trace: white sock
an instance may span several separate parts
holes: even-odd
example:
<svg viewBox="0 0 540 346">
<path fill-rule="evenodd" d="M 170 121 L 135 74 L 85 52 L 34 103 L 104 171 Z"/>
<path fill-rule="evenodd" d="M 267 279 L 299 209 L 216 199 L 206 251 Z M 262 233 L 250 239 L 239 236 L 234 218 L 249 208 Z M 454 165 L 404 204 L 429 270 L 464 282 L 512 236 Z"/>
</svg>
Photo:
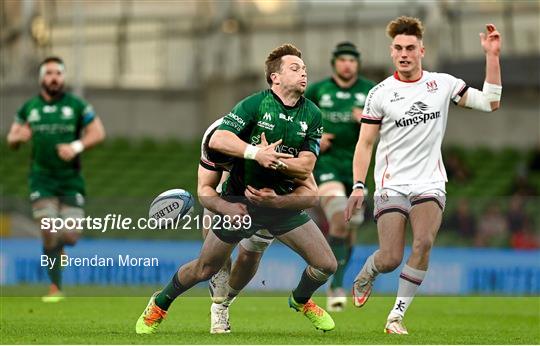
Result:
<svg viewBox="0 0 540 346">
<path fill-rule="evenodd" d="M 405 264 L 400 275 L 398 291 L 395 303 L 388 317 L 388 318 L 397 317 L 403 317 L 406 311 L 412 302 L 415 295 L 426 274 L 426 271 L 416 269 Z"/>
<path fill-rule="evenodd" d="M 238 294 L 239 294 L 241 290 L 238 290 L 234 289 L 228 285 L 228 292 L 227 296 L 224 301 L 220 304 L 223 307 L 229 307 L 235 299 Z"/>
<path fill-rule="evenodd" d="M 364 273 L 366 273 L 374 278 L 379 274 L 379 272 L 376 267 L 375 264 L 374 260 L 375 254 L 380 250 L 377 250 L 368 257 L 364 265 L 359 273 L 356 278 L 355 281 L 360 279 L 361 275 L 362 277 Z"/>
</svg>

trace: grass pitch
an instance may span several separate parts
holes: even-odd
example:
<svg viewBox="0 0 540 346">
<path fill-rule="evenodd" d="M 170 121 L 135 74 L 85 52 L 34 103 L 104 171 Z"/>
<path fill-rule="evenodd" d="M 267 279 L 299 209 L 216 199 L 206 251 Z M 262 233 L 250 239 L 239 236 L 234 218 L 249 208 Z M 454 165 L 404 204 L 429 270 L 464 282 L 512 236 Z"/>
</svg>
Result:
<svg viewBox="0 0 540 346">
<path fill-rule="evenodd" d="M 394 301 L 394 297 L 372 297 L 365 307 L 357 309 L 350 304 L 344 312 L 332 314 L 336 323 L 336 329 L 331 332 L 323 333 L 314 329 L 305 317 L 287 307 L 287 295 L 257 297 L 250 295 L 240 296 L 231 307 L 232 333 L 227 335 L 209 335 L 209 315 L 210 299 L 202 295 L 179 298 L 171 307 L 168 318 L 161 325 L 157 334 L 141 336 L 135 334 L 135 322 L 146 305 L 148 297 L 71 297 L 61 303 L 51 304 L 42 303 L 38 297 L 19 297 L 7 296 L 4 289 L 1 301 L 1 343 L 6 344 L 339 344 L 540 344 L 540 297 L 417 297 L 408 312 L 405 320 L 410 336 L 384 335 L 383 330 L 387 314 Z M 316 301 L 324 307 L 324 297 L 317 297 Z M 153 290 L 147 289 L 149 297 Z"/>
</svg>

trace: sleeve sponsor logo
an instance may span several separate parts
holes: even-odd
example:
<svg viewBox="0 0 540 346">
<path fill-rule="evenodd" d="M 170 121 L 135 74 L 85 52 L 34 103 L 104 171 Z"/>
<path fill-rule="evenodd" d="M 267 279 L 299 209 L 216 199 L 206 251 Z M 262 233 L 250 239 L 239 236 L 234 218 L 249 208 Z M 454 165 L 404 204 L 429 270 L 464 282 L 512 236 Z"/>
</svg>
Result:
<svg viewBox="0 0 540 346">
<path fill-rule="evenodd" d="M 374 96 L 376 92 L 384 86 L 384 83 L 381 83 L 377 85 L 372 89 L 370 91 L 368 94 L 364 109 L 364 114 L 369 115 L 373 115 L 372 112 L 372 104 L 374 101 Z"/>
<path fill-rule="evenodd" d="M 241 131 L 246 125 L 246 123 L 244 119 L 243 119 L 239 116 L 231 112 L 224 117 L 223 122 L 224 125 L 231 127 L 238 131 Z"/>
<path fill-rule="evenodd" d="M 83 116 L 93 116 L 95 112 L 93 107 L 91 105 L 87 105 L 83 111 Z"/>
</svg>

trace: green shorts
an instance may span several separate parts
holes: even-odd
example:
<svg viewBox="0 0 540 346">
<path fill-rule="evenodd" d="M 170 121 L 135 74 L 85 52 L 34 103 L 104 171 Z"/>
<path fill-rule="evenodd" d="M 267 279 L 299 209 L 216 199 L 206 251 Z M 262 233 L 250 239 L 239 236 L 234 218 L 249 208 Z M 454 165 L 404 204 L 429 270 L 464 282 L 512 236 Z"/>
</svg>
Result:
<svg viewBox="0 0 540 346">
<path fill-rule="evenodd" d="M 277 209 L 271 209 L 267 208 L 263 209 L 258 209 L 248 208 L 249 214 L 251 217 L 252 225 L 249 229 L 245 228 L 241 228 L 237 230 L 229 229 L 211 229 L 217 237 L 224 242 L 233 244 L 238 242 L 245 238 L 249 238 L 259 230 L 267 230 L 273 237 L 282 235 L 306 223 L 311 220 L 310 216 L 304 211 L 293 211 Z"/>
<path fill-rule="evenodd" d="M 317 184 L 320 185 L 327 182 L 334 181 L 341 182 L 345 187 L 346 194 L 348 195 L 351 193 L 353 184 L 352 179 L 352 168 L 350 172 L 344 172 L 344 169 L 337 169 L 328 165 L 318 165 L 315 170 L 314 174 Z"/>
<path fill-rule="evenodd" d="M 42 174 L 31 173 L 29 177 L 30 199 L 33 202 L 43 198 L 57 197 L 61 204 L 81 208 L 83 208 L 85 203 L 85 186 L 84 181 L 81 175 L 77 173 L 72 175 L 67 175 L 64 177 L 60 177 Z"/>
</svg>

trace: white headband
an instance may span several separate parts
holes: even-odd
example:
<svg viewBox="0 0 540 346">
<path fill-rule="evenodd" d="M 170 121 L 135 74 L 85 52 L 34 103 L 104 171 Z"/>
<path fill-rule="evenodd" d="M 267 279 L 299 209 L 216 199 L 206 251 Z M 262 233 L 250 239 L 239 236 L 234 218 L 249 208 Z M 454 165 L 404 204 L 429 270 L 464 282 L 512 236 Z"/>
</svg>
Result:
<svg viewBox="0 0 540 346">
<path fill-rule="evenodd" d="M 39 81 L 41 82 L 43 79 L 46 73 L 46 65 L 49 63 L 45 63 L 40 67 L 39 74 Z M 65 68 L 63 64 L 61 63 L 55 62 L 58 66 L 62 74 L 65 72 Z"/>
</svg>

